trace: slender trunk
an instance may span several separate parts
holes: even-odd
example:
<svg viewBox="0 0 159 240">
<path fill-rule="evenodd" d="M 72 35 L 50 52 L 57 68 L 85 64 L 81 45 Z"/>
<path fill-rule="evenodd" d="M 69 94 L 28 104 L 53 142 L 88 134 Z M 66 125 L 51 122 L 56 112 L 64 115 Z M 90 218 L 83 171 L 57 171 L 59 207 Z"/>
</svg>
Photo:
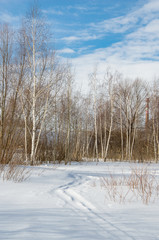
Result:
<svg viewBox="0 0 159 240">
<path fill-rule="evenodd" d="M 156 144 L 156 139 L 155 126 L 155 121 L 154 117 L 155 119 L 155 115 L 154 113 L 153 120 L 153 133 L 154 147 L 154 152 L 155 162 L 157 162 L 157 157 Z"/>
<path fill-rule="evenodd" d="M 105 152 L 106 147 L 107 143 L 107 120 L 106 116 L 107 118 L 106 109 L 105 107 L 104 116 L 104 157 L 106 153 Z"/>
<path fill-rule="evenodd" d="M 67 97 L 67 133 L 65 147 L 65 164 L 67 164 L 69 160 L 70 164 L 71 164 L 70 149 L 70 133 L 71 117 L 71 112 L 70 114 L 71 108 L 71 79 L 69 77 L 71 76 L 68 76 L 68 82 Z"/>
<path fill-rule="evenodd" d="M 134 128 L 132 141 L 131 146 L 130 159 L 132 160 L 133 151 L 134 145 L 136 134 L 136 127 L 137 123 L 136 125 L 137 117 L 137 113 L 136 111 L 135 117 Z"/>
<path fill-rule="evenodd" d="M 98 143 L 97 138 L 98 140 L 97 124 L 97 108 L 96 110 L 97 106 L 96 97 L 97 92 L 96 85 L 96 77 L 95 75 L 93 80 L 94 80 L 93 84 L 94 84 L 93 88 L 94 86 L 94 93 L 93 91 L 94 97 L 94 127 L 95 141 L 95 146 L 94 144 L 95 152 L 95 156 L 97 163 L 98 161 Z"/>
<path fill-rule="evenodd" d="M 102 132 L 103 134 L 102 130 L 102 126 L 101 113 L 100 116 L 100 120 L 99 118 L 100 124 L 100 135 L 101 149 L 101 157 L 103 160 L 104 156 L 104 151 L 103 140 L 103 136 Z"/>
<path fill-rule="evenodd" d="M 26 164 L 28 164 L 28 152 L 27 147 L 28 149 L 27 144 L 27 120 L 25 115 L 24 119 L 25 123 L 25 154 Z"/>
<path fill-rule="evenodd" d="M 126 114 L 126 119 L 127 117 L 126 122 L 126 159 L 129 159 L 129 120 L 128 107 L 128 103 L 127 101 Z"/>
<path fill-rule="evenodd" d="M 96 112 L 96 105 L 95 103 L 94 116 L 94 122 L 95 136 L 95 151 L 97 162 L 98 160 L 98 145 L 97 138 L 98 140 L 97 126 Z"/>
<path fill-rule="evenodd" d="M 104 161 L 106 161 L 108 153 L 109 143 L 110 145 L 110 139 L 112 131 L 113 123 L 113 111 L 114 105 L 113 107 L 114 103 L 114 99 L 112 98 L 114 98 L 112 95 L 111 100 L 111 119 L 110 124 L 108 137 L 105 151 Z"/>
<path fill-rule="evenodd" d="M 123 143 L 123 128 L 122 124 L 123 126 L 122 118 L 122 114 L 121 101 L 121 94 L 120 97 L 120 125 L 121 139 L 121 158 L 122 162 L 124 159 L 124 155 L 123 152 L 124 154 Z"/>
<path fill-rule="evenodd" d="M 36 74 L 35 76 L 36 69 L 35 50 L 35 35 L 34 22 L 32 28 L 33 44 L 33 71 L 32 75 L 33 73 L 33 87 L 32 104 L 32 119 L 33 123 L 32 130 L 32 139 L 31 156 L 31 164 L 35 164 L 35 145 L 36 129 Z"/>
<path fill-rule="evenodd" d="M 159 144 L 158 131 L 159 133 L 158 124 L 158 118 L 155 120 L 157 120 L 156 129 L 157 127 L 156 132 L 156 139 L 157 147 L 157 151 L 156 164 L 158 162 L 159 154 Z"/>
</svg>

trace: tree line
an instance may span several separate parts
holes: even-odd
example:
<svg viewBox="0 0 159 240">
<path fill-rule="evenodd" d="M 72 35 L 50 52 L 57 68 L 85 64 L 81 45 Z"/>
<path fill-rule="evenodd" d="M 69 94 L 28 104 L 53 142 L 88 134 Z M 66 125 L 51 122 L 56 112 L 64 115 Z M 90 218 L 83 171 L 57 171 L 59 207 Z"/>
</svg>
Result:
<svg viewBox="0 0 159 240">
<path fill-rule="evenodd" d="M 79 161 L 85 158 L 93 158 L 98 161 L 101 157 L 105 162 L 109 159 L 124 161 L 125 160 L 135 160 L 140 161 L 155 160 L 157 163 L 159 156 L 159 88 L 158 81 L 154 81 L 151 86 L 140 79 L 126 79 L 119 73 L 107 68 L 103 77 L 99 77 L 97 66 L 89 76 L 90 90 L 84 95 L 75 89 L 75 77 L 69 64 L 61 62 L 54 49 L 50 47 L 50 33 L 46 23 L 38 8 L 33 7 L 23 20 L 20 29 L 14 30 L 6 24 L 0 24 L 0 164 L 7 164 L 14 160 L 19 160 L 26 164 L 32 164 L 41 163 L 46 161 L 53 162 L 57 162 L 65 161 L 65 164 L 75 161 Z"/>
</svg>

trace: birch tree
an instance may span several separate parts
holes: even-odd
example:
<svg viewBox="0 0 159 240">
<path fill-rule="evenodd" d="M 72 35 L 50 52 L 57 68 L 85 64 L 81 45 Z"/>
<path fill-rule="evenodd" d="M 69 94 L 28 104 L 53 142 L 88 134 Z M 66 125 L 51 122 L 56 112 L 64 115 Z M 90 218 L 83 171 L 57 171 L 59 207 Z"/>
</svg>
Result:
<svg viewBox="0 0 159 240">
<path fill-rule="evenodd" d="M 47 81 L 51 78 L 47 76 L 50 72 L 49 66 L 47 65 L 49 57 L 48 54 L 48 32 L 47 25 L 44 21 L 40 12 L 38 8 L 34 6 L 30 11 L 23 21 L 23 25 L 22 30 L 25 41 L 25 46 L 27 57 L 28 69 L 26 78 L 28 82 L 31 82 L 31 88 L 30 90 L 31 98 L 32 99 L 28 100 L 31 108 L 32 128 L 30 131 L 31 135 L 31 148 L 30 159 L 32 164 L 35 164 L 36 159 L 36 155 L 38 148 L 40 138 L 47 112 L 49 92 L 50 90 L 50 83 Z M 41 115 L 39 123 L 39 115 Z"/>
<path fill-rule="evenodd" d="M 94 145 L 95 153 L 96 161 L 98 161 L 98 136 L 97 121 L 97 80 L 98 82 L 97 73 L 97 67 L 95 67 L 94 71 L 90 76 L 90 80 L 92 92 L 93 100 L 93 105 L 94 121 L 94 132 L 95 140 Z"/>
<path fill-rule="evenodd" d="M 110 108 L 110 120 L 108 132 L 108 135 L 105 147 L 104 157 L 104 161 L 106 161 L 108 153 L 108 152 L 110 141 L 111 136 L 113 127 L 114 115 L 114 109 L 115 93 L 115 85 L 117 80 L 119 76 L 119 74 L 117 72 L 113 73 L 111 73 L 109 69 L 108 69 L 106 73 L 105 79 L 107 87 L 108 87 L 108 93 Z"/>
</svg>

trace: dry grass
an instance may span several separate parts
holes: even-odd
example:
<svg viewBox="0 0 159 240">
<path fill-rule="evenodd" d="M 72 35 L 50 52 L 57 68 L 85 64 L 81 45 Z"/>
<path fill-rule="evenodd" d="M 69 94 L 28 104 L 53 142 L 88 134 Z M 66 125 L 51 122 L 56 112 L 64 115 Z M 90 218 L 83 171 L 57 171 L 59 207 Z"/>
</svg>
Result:
<svg viewBox="0 0 159 240">
<path fill-rule="evenodd" d="M 25 166 L 13 163 L 11 163 L 7 165 L 0 165 L 0 177 L 1 177 L 3 181 L 9 181 L 18 182 L 22 182 L 26 180 L 30 177 L 31 173 L 31 169 L 29 169 Z"/>
<path fill-rule="evenodd" d="M 122 175 L 117 177 L 113 174 L 110 173 L 108 177 L 103 177 L 99 180 L 102 188 L 103 186 L 106 191 L 106 198 L 110 200 L 115 202 L 124 203 L 127 201 L 131 202 L 134 201 L 141 201 L 145 204 L 149 204 L 150 202 L 154 202 L 159 196 L 159 182 L 155 174 L 149 171 L 147 167 L 143 167 L 141 168 L 137 167 L 135 168 L 131 168 L 131 171 L 129 175 L 122 173 Z"/>
</svg>

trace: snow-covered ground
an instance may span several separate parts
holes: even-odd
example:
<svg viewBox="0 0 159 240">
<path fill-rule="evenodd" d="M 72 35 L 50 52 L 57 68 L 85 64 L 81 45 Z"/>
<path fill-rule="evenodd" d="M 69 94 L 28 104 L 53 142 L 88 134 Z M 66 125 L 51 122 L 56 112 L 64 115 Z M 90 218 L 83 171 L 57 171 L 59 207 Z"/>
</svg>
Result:
<svg viewBox="0 0 159 240">
<path fill-rule="evenodd" d="M 103 186 L 103 180 L 108 179 L 112 181 L 119 180 L 129 176 L 133 169 L 143 169 L 146 165 L 141 165 L 126 163 L 91 163 L 74 164 L 70 165 L 56 165 L 56 167 L 52 165 L 45 165 L 34 167 L 32 169 L 30 178 L 21 183 L 14 183 L 10 181 L 4 182 L 0 178 L 0 239 L 4 240 L 8 239 L 13 240 L 59 240 L 88 240 L 121 240 L 131 239 L 138 240 L 155 240 L 159 239 L 159 198 L 154 190 L 148 205 L 143 203 L 142 196 L 135 191 L 127 191 L 126 187 L 121 185 L 117 188 L 112 186 L 110 189 Z M 159 176 L 159 164 L 151 164 L 146 167 L 154 177 L 155 184 L 158 184 Z"/>
</svg>

